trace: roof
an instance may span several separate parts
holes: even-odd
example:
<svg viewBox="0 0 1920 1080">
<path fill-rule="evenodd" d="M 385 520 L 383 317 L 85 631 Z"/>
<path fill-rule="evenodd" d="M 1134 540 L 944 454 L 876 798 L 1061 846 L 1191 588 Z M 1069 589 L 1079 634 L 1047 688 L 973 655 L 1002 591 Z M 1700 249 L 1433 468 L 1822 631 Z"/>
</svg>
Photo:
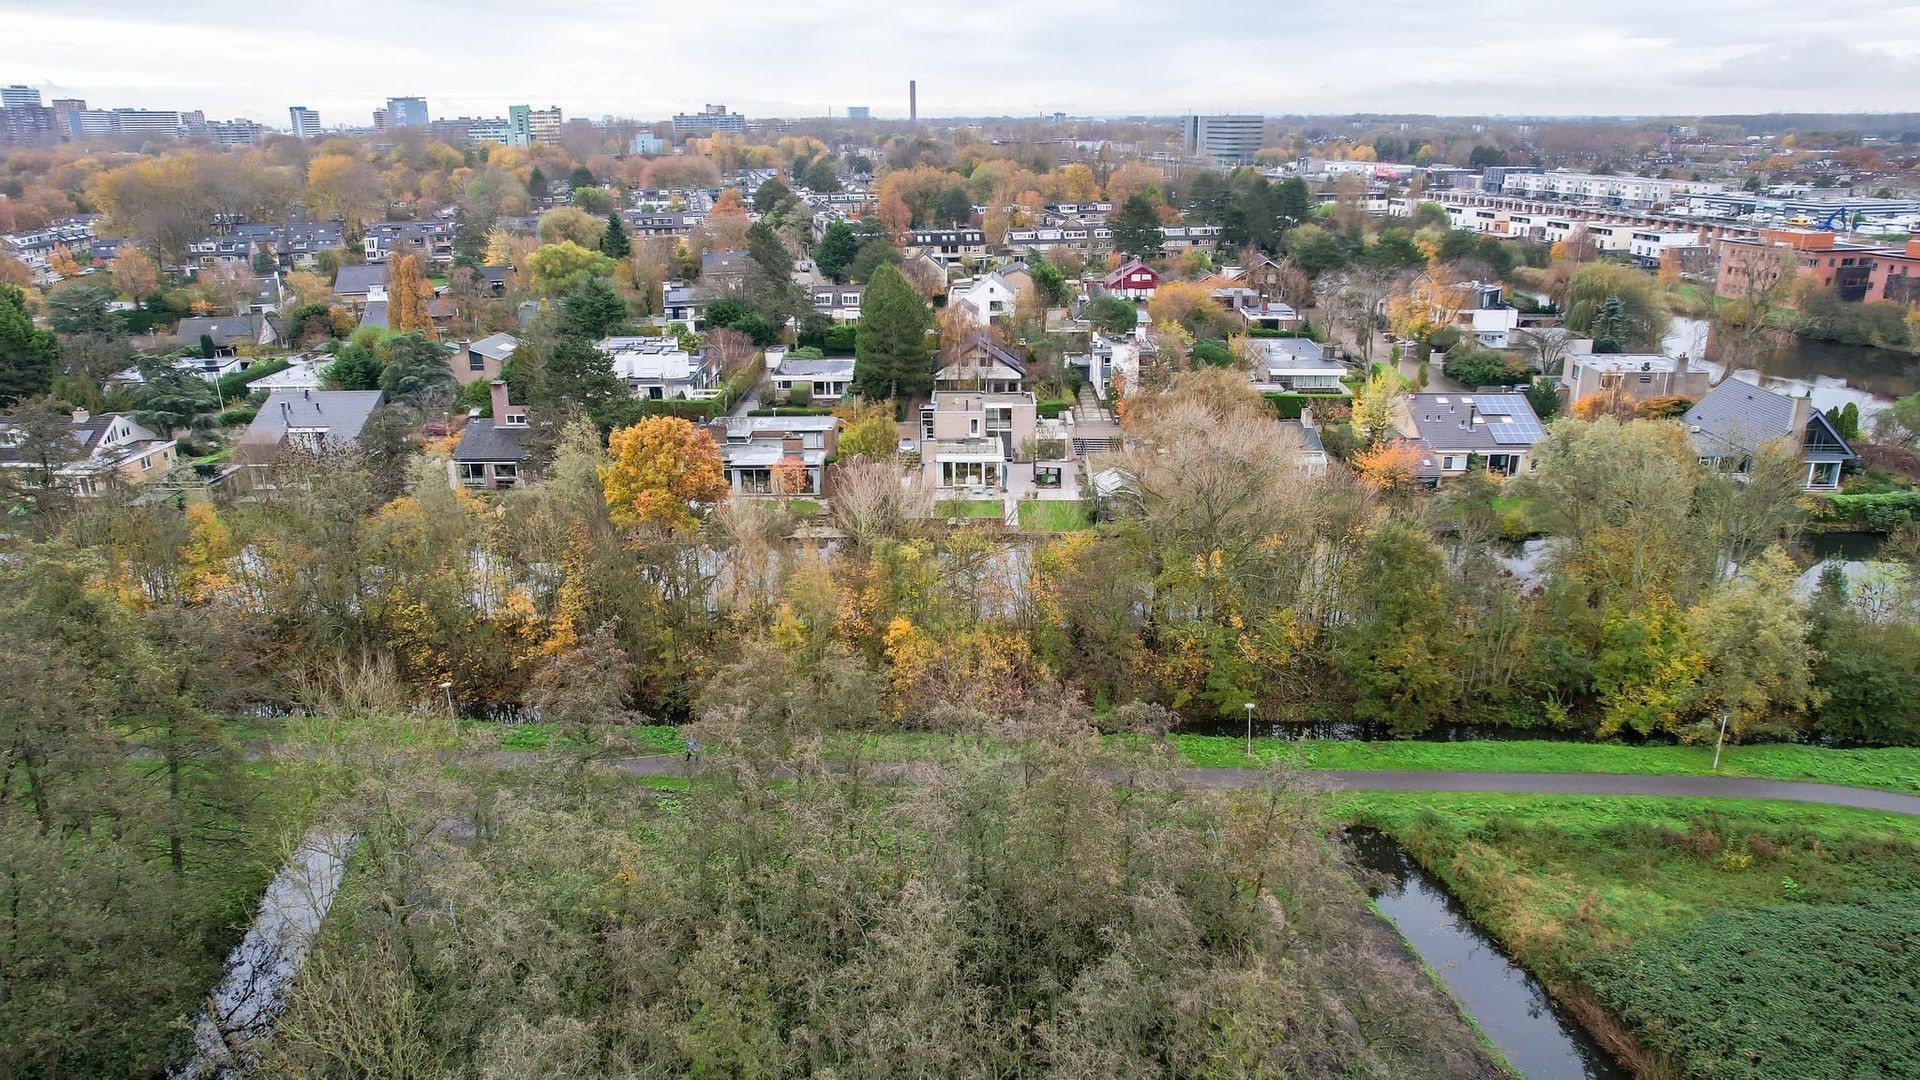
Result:
<svg viewBox="0 0 1920 1080">
<path fill-rule="evenodd" d="M 701 257 L 701 276 L 716 275 L 744 274 L 748 268 L 750 257 L 745 250 L 724 251 L 703 253 Z"/>
<path fill-rule="evenodd" d="M 351 442 L 357 439 L 371 415 L 384 401 L 383 391 L 334 391 L 279 389 L 272 391 L 239 441 L 244 444 L 278 445 L 284 441 L 288 431 L 324 431 L 325 439 L 338 443 Z"/>
<path fill-rule="evenodd" d="M 1118 282 L 1137 271 L 1144 270 L 1158 279 L 1159 275 L 1150 266 L 1138 259 L 1132 259 L 1106 275 L 1104 281 L 1110 285 Z"/>
<path fill-rule="evenodd" d="M 509 358 L 517 347 L 519 341 L 512 334 L 498 333 L 469 343 L 467 350 L 490 358 L 503 361 Z"/>
<path fill-rule="evenodd" d="M 383 329 L 388 328 L 388 305 L 386 301 L 370 301 L 362 312 L 358 326 L 371 326 Z"/>
<path fill-rule="evenodd" d="M 188 343 L 196 342 L 203 336 L 210 338 L 217 346 L 238 343 L 258 344 L 262 331 L 263 315 L 216 317 L 193 317 L 181 319 L 173 335 L 176 340 Z"/>
<path fill-rule="evenodd" d="M 1726 379 L 1712 389 L 1682 415 L 1682 422 L 1688 426 L 1696 452 L 1714 454 L 1730 449 L 1750 450 L 1768 441 L 1793 434 L 1794 403 L 1790 399 L 1736 379 Z"/>
<path fill-rule="evenodd" d="M 365 295 L 371 286 L 385 286 L 389 280 L 389 268 L 387 264 L 369 264 L 365 265 L 344 265 L 339 268 L 335 278 L 333 290 L 336 295 Z"/>
<path fill-rule="evenodd" d="M 1588 369 L 1605 372 L 1624 371 L 1671 373 L 1678 370 L 1679 361 L 1675 358 L 1659 354 L 1580 354 L 1566 358 L 1569 365 L 1577 364 Z"/>
<path fill-rule="evenodd" d="M 1263 351 L 1267 365 L 1271 368 L 1296 368 L 1304 366 L 1316 367 L 1325 366 L 1328 360 L 1327 353 L 1323 346 L 1309 338 L 1293 337 L 1253 339 Z"/>
<path fill-rule="evenodd" d="M 103 450 L 109 450 L 112 456 L 124 457 L 135 451 L 157 448 L 173 441 L 154 437 L 119 443 L 109 448 L 103 447 L 104 436 L 116 426 L 124 422 L 132 433 L 155 436 L 130 417 L 120 413 L 104 413 L 71 422 L 69 429 L 80 449 L 83 459 L 92 459 L 103 454 Z M 10 440 L 0 440 L 0 465 L 16 464 L 22 460 L 18 447 L 9 445 Z M 0 429 L 11 427 L 12 417 L 10 413 L 0 412 Z"/>
<path fill-rule="evenodd" d="M 521 444 L 521 439 L 527 429 L 525 425 L 499 426 L 490 418 L 472 418 L 467 424 L 453 453 L 453 461 L 469 463 L 494 462 L 520 462 L 527 456 Z"/>
<path fill-rule="evenodd" d="M 677 337 L 610 337 L 598 341 L 595 346 L 600 351 L 608 354 L 618 376 L 629 381 L 685 381 L 691 379 L 697 366 L 695 359 L 683 350 Z"/>
<path fill-rule="evenodd" d="M 855 364 L 854 358 L 837 357 L 827 358 L 796 358 L 788 355 L 775 368 L 773 374 L 780 376 L 815 376 L 822 375 L 851 377 Z"/>
<path fill-rule="evenodd" d="M 766 434 L 778 434 L 833 430 L 840 419 L 831 415 L 817 416 L 800 416 L 726 417 L 719 422 L 727 435 L 735 438 Z"/>
<path fill-rule="evenodd" d="M 1511 453 L 1524 450 L 1543 440 L 1546 432 L 1523 394 L 1414 394 L 1407 399 L 1408 413 L 1421 441 L 1437 450 Z"/>
</svg>

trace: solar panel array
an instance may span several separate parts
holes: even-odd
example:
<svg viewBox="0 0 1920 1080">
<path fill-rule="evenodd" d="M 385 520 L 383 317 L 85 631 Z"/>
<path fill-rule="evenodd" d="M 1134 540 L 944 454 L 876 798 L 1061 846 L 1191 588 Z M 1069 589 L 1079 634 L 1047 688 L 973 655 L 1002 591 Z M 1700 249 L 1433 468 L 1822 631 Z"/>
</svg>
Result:
<svg viewBox="0 0 1920 1080">
<path fill-rule="evenodd" d="M 1544 438 L 1545 432 L 1524 397 L 1520 395 L 1476 395 L 1471 398 L 1478 411 L 1489 418 L 1485 428 L 1494 441 L 1499 444 L 1530 445 Z M 1509 417 L 1504 421 L 1493 420 L 1495 416 Z"/>
</svg>

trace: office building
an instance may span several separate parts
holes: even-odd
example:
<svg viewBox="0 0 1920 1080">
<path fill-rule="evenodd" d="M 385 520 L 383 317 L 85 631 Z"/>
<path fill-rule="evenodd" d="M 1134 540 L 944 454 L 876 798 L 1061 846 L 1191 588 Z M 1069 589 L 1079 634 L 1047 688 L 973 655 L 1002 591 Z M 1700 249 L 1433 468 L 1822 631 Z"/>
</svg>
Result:
<svg viewBox="0 0 1920 1080">
<path fill-rule="evenodd" d="M 866 106 L 855 106 L 847 108 L 847 119 L 852 120 L 866 120 L 870 118 L 870 108 Z"/>
<path fill-rule="evenodd" d="M 467 139 L 471 142 L 483 142 L 507 145 L 511 145 L 511 126 L 508 120 L 497 118 L 472 118 L 465 121 Z"/>
<path fill-rule="evenodd" d="M 12 85 L 0 89 L 0 108 L 13 109 L 39 108 L 42 104 L 39 90 L 31 87 L 22 85 Z"/>
<path fill-rule="evenodd" d="M 391 128 L 410 127 L 426 127 L 430 120 L 426 100 L 420 97 L 396 97 L 387 99 L 386 110 L 387 126 Z"/>
<path fill-rule="evenodd" d="M 1183 119 L 1183 156 L 1218 164 L 1251 164 L 1264 142 L 1264 117 L 1257 115 L 1189 115 Z"/>
<path fill-rule="evenodd" d="M 724 104 L 707 104 L 700 114 L 676 114 L 673 118 L 673 133 L 676 138 L 711 135 L 717 132 L 745 132 L 746 121 L 743 115 L 729 112 Z"/>
<path fill-rule="evenodd" d="M 295 105 L 290 107 L 290 126 L 292 135 L 297 138 L 308 138 L 317 137 L 321 132 L 320 120 L 318 112 L 304 106 Z"/>
<path fill-rule="evenodd" d="M 662 153 L 664 148 L 660 139 L 651 132 L 634 134 L 629 143 L 629 153 L 640 155 L 656 155 Z"/>
</svg>

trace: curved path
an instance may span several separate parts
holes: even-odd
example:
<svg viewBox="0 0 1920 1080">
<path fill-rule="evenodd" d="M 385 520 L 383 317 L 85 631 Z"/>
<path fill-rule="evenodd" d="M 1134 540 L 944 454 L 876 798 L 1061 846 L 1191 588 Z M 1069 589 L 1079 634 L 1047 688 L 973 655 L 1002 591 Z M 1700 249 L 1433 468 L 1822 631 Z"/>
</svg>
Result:
<svg viewBox="0 0 1920 1080">
<path fill-rule="evenodd" d="M 1675 775 L 1388 770 L 1306 770 L 1296 774 L 1332 790 L 1406 792 L 1423 791 L 1438 792 L 1764 799 L 1866 809 L 1920 817 L 1920 797 L 1886 790 L 1811 782 L 1710 775 Z M 1217 788 L 1252 787 L 1265 782 L 1272 774 L 1260 769 L 1224 768 L 1188 768 L 1180 770 L 1181 777 L 1194 787 Z M 686 772 L 681 755 L 607 758 L 605 763 L 634 775 L 677 776 Z M 932 764 L 925 762 L 870 762 L 865 768 L 877 779 L 909 779 Z M 543 757 L 532 751 L 501 751 L 486 755 L 488 760 L 504 765 Z"/>
</svg>

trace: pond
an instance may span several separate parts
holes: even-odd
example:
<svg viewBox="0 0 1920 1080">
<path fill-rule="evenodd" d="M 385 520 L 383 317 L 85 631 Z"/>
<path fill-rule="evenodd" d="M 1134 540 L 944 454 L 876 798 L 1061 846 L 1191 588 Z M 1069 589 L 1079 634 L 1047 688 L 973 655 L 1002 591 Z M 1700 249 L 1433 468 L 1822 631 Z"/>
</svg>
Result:
<svg viewBox="0 0 1920 1080">
<path fill-rule="evenodd" d="M 1379 875 L 1369 891 L 1380 911 L 1397 929 L 1418 957 L 1436 976 L 1506 1059 L 1527 1080 L 1625 1080 L 1629 1075 L 1582 1027 L 1559 1012 L 1540 983 L 1506 956 L 1492 939 L 1469 918 L 1464 909 L 1391 838 L 1378 832 L 1357 830 L 1347 835 L 1361 865 Z"/>
<path fill-rule="evenodd" d="M 1897 398 L 1920 392 L 1920 355 L 1876 347 L 1796 338 L 1792 344 L 1773 353 L 1758 369 L 1736 370 L 1735 378 L 1796 396 L 1811 395 L 1813 405 L 1823 411 L 1852 402 L 1865 416 Z M 1662 346 L 1669 355 L 1687 354 L 1701 369 L 1710 372 L 1716 382 L 1726 373 L 1723 366 L 1713 361 L 1706 321 L 1676 316 Z"/>
</svg>

